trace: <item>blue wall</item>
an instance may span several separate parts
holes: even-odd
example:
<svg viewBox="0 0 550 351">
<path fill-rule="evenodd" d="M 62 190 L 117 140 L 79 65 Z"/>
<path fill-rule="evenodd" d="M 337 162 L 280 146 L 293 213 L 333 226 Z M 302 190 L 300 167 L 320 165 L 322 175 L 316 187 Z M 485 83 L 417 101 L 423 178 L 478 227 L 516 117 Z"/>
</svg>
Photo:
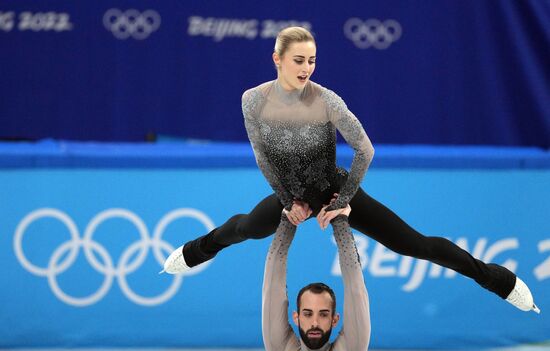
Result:
<svg viewBox="0 0 550 351">
<path fill-rule="evenodd" d="M 0 172 L 0 284 L 0 347 L 132 346 L 137 347 L 262 347 L 260 318 L 263 265 L 270 238 L 242 243 L 226 250 L 208 264 L 185 276 L 158 275 L 163 259 L 174 248 L 224 222 L 232 214 L 246 212 L 271 190 L 255 167 L 220 167 L 214 153 L 203 153 L 203 160 L 214 160 L 209 168 L 118 168 L 110 166 L 82 168 L 89 160 L 107 159 L 109 155 L 89 158 L 95 147 L 64 147 L 67 156 L 55 159 L 35 150 L 35 166 L 7 167 Z M 373 348 L 481 348 L 550 340 L 550 212 L 550 173 L 548 153 L 539 156 L 548 166 L 529 166 L 528 162 L 502 164 L 503 158 L 515 159 L 522 151 L 494 154 L 496 167 L 476 165 L 476 155 L 455 148 L 449 155 L 464 155 L 458 164 L 455 157 L 444 157 L 439 149 L 426 167 L 392 167 L 397 148 L 382 148 L 362 187 L 424 234 L 446 236 L 481 259 L 506 265 L 521 276 L 531 289 L 543 314 L 523 313 L 465 278 L 426 262 L 401 257 L 360 234 L 355 237 L 364 263 L 364 275 L 371 299 Z M 333 287 L 341 300 L 343 292 L 330 230 L 323 232 L 311 221 L 300 227 L 290 252 L 288 289 L 292 309 L 298 289 L 312 281 L 323 281 Z M 401 149 L 400 155 L 409 154 L 409 160 L 430 159 L 427 149 Z M 173 158 L 167 148 L 155 155 L 158 160 L 167 157 L 167 163 L 191 157 L 193 152 Z M 11 150 L 12 160 L 26 157 L 22 151 Z M 146 154 L 139 146 L 127 159 Z M 1 159 L 10 159 L 4 149 Z M 523 160 L 531 153 L 523 150 Z"/>
<path fill-rule="evenodd" d="M 246 139 L 240 108 L 240 96 L 245 89 L 276 77 L 270 58 L 277 29 L 290 24 L 305 25 L 315 33 L 318 43 L 318 64 L 313 80 L 336 91 L 361 120 L 374 143 L 392 143 L 512 145 L 550 147 L 550 69 L 548 63 L 548 46 L 550 42 L 550 2 L 537 0 L 509 1 L 472 0 L 456 1 L 427 0 L 423 1 L 372 0 L 367 2 L 339 1 L 337 7 L 330 1 L 315 2 L 277 1 L 264 3 L 248 0 L 239 2 L 215 1 L 68 1 L 42 2 L 26 0 L 3 0 L 0 4 L 0 78 L 0 138 L 52 138 L 77 140 L 128 141 L 145 140 L 147 134 L 168 135 L 182 138 L 241 141 Z"/>
</svg>

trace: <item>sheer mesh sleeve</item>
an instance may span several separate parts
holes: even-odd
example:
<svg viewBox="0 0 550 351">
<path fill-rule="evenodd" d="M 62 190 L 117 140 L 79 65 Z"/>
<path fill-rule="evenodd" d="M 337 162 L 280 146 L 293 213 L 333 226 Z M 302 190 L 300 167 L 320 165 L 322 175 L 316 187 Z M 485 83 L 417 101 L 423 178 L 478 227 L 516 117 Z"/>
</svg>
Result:
<svg viewBox="0 0 550 351">
<path fill-rule="evenodd" d="M 347 216 L 339 215 L 331 222 L 334 230 L 334 235 L 338 248 L 339 260 L 344 287 L 344 301 L 343 324 L 342 329 L 334 345 L 334 351 L 347 350 L 367 351 L 370 340 L 371 328 L 369 298 L 365 284 L 358 254 L 353 235 L 349 227 Z"/>
<path fill-rule="evenodd" d="M 277 229 L 269 249 L 265 264 L 264 279 L 262 293 L 262 331 L 264 344 L 266 351 L 289 350 L 296 350 L 300 344 L 289 323 L 288 318 L 288 299 L 286 283 L 287 259 L 289 247 L 294 237 L 297 227 L 290 223 L 284 214 L 282 214 L 280 223 Z"/>
<path fill-rule="evenodd" d="M 261 140 L 259 124 L 256 111 L 261 102 L 264 98 L 261 92 L 256 89 L 250 89 L 245 92 L 242 97 L 242 108 L 245 124 L 245 126 L 256 160 L 258 166 L 277 196 L 279 200 L 286 209 L 290 210 L 293 203 L 293 196 L 284 187 L 277 176 L 265 153 L 262 140 Z"/>
<path fill-rule="evenodd" d="M 346 141 L 355 151 L 350 170 L 348 179 L 340 190 L 339 197 L 327 210 L 331 210 L 344 208 L 355 194 L 360 184 L 366 173 L 374 155 L 374 149 L 371 142 L 361 124 L 354 114 L 349 110 L 343 100 L 336 94 L 328 89 L 324 88 L 322 92 L 322 96 L 327 105 L 328 109 L 329 118 Z"/>
</svg>

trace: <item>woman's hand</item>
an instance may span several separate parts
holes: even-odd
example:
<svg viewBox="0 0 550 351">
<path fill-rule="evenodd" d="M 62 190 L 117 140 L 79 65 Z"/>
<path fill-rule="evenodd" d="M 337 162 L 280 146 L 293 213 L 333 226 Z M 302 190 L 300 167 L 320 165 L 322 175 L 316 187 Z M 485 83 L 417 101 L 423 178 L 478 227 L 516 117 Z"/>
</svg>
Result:
<svg viewBox="0 0 550 351">
<path fill-rule="evenodd" d="M 330 221 L 339 215 L 344 214 L 342 215 L 349 216 L 351 209 L 349 204 L 344 208 L 330 211 L 326 211 L 326 208 L 334 202 L 338 196 L 338 194 L 334 194 L 334 197 L 329 204 L 323 207 L 317 216 L 317 220 L 320 226 L 323 230 L 327 228 L 330 223 Z"/>
<path fill-rule="evenodd" d="M 283 209 L 283 213 L 287 216 L 288 220 L 294 225 L 297 226 L 308 218 L 312 214 L 312 210 L 310 209 L 309 204 L 302 201 L 294 200 L 292 207 L 290 211 Z"/>
</svg>

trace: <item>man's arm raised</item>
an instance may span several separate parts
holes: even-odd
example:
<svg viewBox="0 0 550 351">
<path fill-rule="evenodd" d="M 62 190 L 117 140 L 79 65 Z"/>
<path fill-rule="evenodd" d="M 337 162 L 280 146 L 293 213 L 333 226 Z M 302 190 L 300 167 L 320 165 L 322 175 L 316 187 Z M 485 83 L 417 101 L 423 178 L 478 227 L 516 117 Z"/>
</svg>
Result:
<svg viewBox="0 0 550 351">
<path fill-rule="evenodd" d="M 370 320 L 369 297 L 364 281 L 362 270 L 354 239 L 349 226 L 347 215 L 340 215 L 331 221 L 334 230 L 334 234 L 338 248 L 340 265 L 343 280 L 344 290 L 344 300 L 343 323 L 342 329 L 336 341 L 334 350 L 350 350 L 363 351 L 368 349 L 370 338 L 371 327 Z"/>
<path fill-rule="evenodd" d="M 287 216 L 283 213 L 281 217 L 281 221 L 270 246 L 265 265 L 264 278 L 262 293 L 262 331 L 264 343 L 266 351 L 287 350 L 291 345 L 295 350 L 300 344 L 289 323 L 288 316 L 288 299 L 286 283 L 286 276 L 288 251 L 296 230 L 296 226 L 289 222 Z"/>
</svg>

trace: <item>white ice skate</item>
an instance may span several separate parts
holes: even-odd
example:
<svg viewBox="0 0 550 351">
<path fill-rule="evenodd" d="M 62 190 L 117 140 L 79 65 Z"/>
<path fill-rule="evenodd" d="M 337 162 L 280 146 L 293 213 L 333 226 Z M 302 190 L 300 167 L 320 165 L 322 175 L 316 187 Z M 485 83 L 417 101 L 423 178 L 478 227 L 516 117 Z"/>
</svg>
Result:
<svg viewBox="0 0 550 351">
<path fill-rule="evenodd" d="M 186 263 L 182 252 L 183 246 L 180 247 L 173 251 L 164 263 L 164 268 L 159 274 L 166 272 L 170 274 L 175 274 L 182 273 L 190 269 L 190 268 Z"/>
<path fill-rule="evenodd" d="M 516 276 L 515 286 L 506 299 L 510 303 L 519 309 L 524 311 L 528 311 L 532 310 L 537 313 L 541 313 L 540 312 L 539 308 L 535 305 L 533 297 L 528 287 L 520 278 Z"/>
</svg>

